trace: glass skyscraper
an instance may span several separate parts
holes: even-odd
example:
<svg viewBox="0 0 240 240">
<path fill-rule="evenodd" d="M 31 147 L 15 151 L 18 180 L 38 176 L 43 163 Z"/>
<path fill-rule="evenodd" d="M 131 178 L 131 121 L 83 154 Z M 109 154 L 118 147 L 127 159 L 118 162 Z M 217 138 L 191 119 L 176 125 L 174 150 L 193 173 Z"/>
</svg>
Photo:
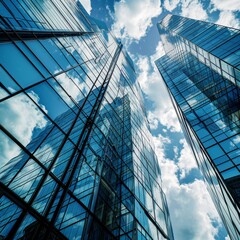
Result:
<svg viewBox="0 0 240 240">
<path fill-rule="evenodd" d="M 158 24 L 158 27 L 166 54 L 155 62 L 165 83 L 173 104 L 177 113 L 188 142 L 193 151 L 199 167 L 203 174 L 207 183 L 210 194 L 229 234 L 230 238 L 235 240 L 240 239 L 240 220 L 239 216 L 240 196 L 240 88 L 240 30 L 169 14 Z"/>
<path fill-rule="evenodd" d="M 162 190 L 159 165 L 154 151 L 142 99 L 141 91 L 137 82 L 133 63 L 121 44 L 111 33 L 97 25 L 77 0 L 59 0 L 43 1 L 27 0 L 11 1 L 0 1 L 0 121 L 1 125 L 0 140 L 0 239 L 42 240 L 113 239 L 125 240 L 130 239 L 142 240 L 173 239 L 172 230 L 165 196 Z"/>
</svg>

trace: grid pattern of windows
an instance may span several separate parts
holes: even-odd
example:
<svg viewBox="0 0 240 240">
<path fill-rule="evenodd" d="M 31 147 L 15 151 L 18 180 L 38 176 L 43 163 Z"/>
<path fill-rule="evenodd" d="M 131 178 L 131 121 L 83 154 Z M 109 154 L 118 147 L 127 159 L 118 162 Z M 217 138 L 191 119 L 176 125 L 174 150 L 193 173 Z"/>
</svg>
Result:
<svg viewBox="0 0 240 240">
<path fill-rule="evenodd" d="M 153 149 L 141 93 L 132 62 L 120 43 L 107 31 L 99 28 L 92 22 L 79 2 L 70 0 L 32 1 L 10 1 L 0 2 L 1 23 L 0 46 L 0 131 L 0 239 L 53 239 L 57 240 L 74 239 L 135 239 L 148 240 L 173 239 L 171 225 L 165 197 L 161 187 L 161 177 L 157 159 Z"/>
<path fill-rule="evenodd" d="M 239 40 L 240 38 L 240 31 L 222 26 L 172 15 L 167 15 L 158 25 L 159 32 L 165 36 L 161 38 L 165 44 L 166 55 L 157 60 L 156 64 L 163 78 L 187 138 L 208 185 L 209 191 L 221 217 L 229 233 L 231 239 L 239 239 L 240 235 L 240 220 L 239 216 L 240 212 L 239 208 L 240 204 L 240 163 L 239 159 L 240 147 L 240 95 L 239 82 L 240 58 L 233 58 L 240 50 Z"/>
</svg>

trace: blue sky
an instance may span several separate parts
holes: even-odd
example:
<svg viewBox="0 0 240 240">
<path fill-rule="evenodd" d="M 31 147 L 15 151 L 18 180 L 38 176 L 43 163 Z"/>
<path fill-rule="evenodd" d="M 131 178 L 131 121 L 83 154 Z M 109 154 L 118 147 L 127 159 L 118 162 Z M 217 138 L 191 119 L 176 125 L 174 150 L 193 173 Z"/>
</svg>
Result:
<svg viewBox="0 0 240 240">
<path fill-rule="evenodd" d="M 138 73 L 138 80 L 142 88 L 145 98 L 145 103 L 151 128 L 155 146 L 162 172 L 162 177 L 164 189 L 167 197 L 175 238 L 182 240 L 195 239 L 193 240 L 229 239 L 207 191 L 204 183 L 191 152 L 189 149 L 185 140 L 169 98 L 159 74 L 156 70 L 154 64 L 154 60 L 164 54 L 161 41 L 157 30 L 156 23 L 162 19 L 169 12 L 175 14 L 197 19 L 209 21 L 228 26 L 240 28 L 240 0 L 165 0 L 123 0 L 119 1 L 107 0 L 81 0 L 82 3 L 90 15 L 105 22 L 107 25 L 122 42 L 134 61 L 136 69 Z"/>
</svg>

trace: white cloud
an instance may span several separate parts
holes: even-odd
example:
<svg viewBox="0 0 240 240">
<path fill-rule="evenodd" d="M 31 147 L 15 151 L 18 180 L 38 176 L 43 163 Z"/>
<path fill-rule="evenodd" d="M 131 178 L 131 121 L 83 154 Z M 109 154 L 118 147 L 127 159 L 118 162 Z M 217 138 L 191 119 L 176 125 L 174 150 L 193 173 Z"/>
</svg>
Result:
<svg viewBox="0 0 240 240">
<path fill-rule="evenodd" d="M 173 146 L 174 156 L 175 161 L 178 157 L 179 155 L 179 150 L 177 146 Z"/>
<path fill-rule="evenodd" d="M 166 134 L 167 130 L 168 129 L 163 128 L 163 130 L 162 128 L 163 132 L 165 132 Z"/>
<path fill-rule="evenodd" d="M 166 148 L 166 144 L 170 144 L 172 142 L 168 138 L 158 135 L 157 137 L 153 137 L 156 149 L 156 153 L 158 157 L 161 169 L 163 185 L 167 198 L 172 225 L 174 230 L 175 238 L 179 240 L 184 240 L 189 239 L 200 240 L 204 239 L 213 240 L 218 233 L 219 227 L 222 226 L 220 219 L 211 200 L 204 183 L 202 180 L 196 180 L 189 184 L 180 184 L 177 175 L 180 170 L 181 173 L 181 166 L 166 158 L 164 149 Z"/>
<path fill-rule="evenodd" d="M 206 10 L 203 7 L 202 3 L 198 0 L 182 0 L 180 4 L 181 4 L 181 14 L 182 16 L 191 18 L 199 20 L 206 20 L 208 17 Z"/>
<path fill-rule="evenodd" d="M 215 9 L 226 11 L 239 11 L 240 7 L 240 1 L 238 0 L 211 0 L 211 2 L 213 5 Z"/>
<path fill-rule="evenodd" d="M 235 14 L 231 11 L 221 11 L 219 15 L 219 18 L 216 23 L 222 25 L 236 28 L 240 28 L 240 23 L 239 19 L 236 18 Z"/>
<path fill-rule="evenodd" d="M 155 61 L 164 55 L 165 55 L 164 46 L 163 48 L 163 43 L 160 41 L 159 41 L 156 48 L 155 52 L 152 56 L 151 54 L 151 62 L 154 63 L 154 61 Z"/>
<path fill-rule="evenodd" d="M 208 12 L 206 11 L 213 12 L 218 10 L 220 11 L 219 18 L 216 23 L 219 24 L 232 27 L 239 28 L 240 28 L 239 18 L 238 20 L 236 16 L 235 17 L 235 12 L 240 10 L 240 1 L 238 0 L 211 0 L 208 8 L 204 8 L 202 2 L 198 0 L 165 0 L 164 3 L 164 7 L 170 12 L 179 6 L 180 8 L 180 15 L 191 18 L 201 20 L 207 20 L 208 18 Z"/>
<path fill-rule="evenodd" d="M 7 130 L 11 132 L 23 145 L 27 145 L 31 141 L 33 132 L 35 128 L 41 129 L 45 127 L 47 123 L 47 121 L 44 116 L 34 103 L 24 94 L 19 94 L 5 101 L 0 105 L 0 124 L 6 126 Z M 15 144 L 5 137 L 1 136 L 0 139 L 0 150 L 1 154 L 0 157 L 0 161 L 1 165 L 5 164 L 8 160 L 19 154 L 19 148 Z M 30 97 L 34 99 L 35 102 L 39 103 L 39 98 L 37 94 L 32 91 L 29 93 Z M 47 111 L 44 106 L 42 106 L 43 109 L 46 113 Z"/>
<path fill-rule="evenodd" d="M 178 6 L 179 6 L 181 10 L 180 15 L 191 18 L 201 20 L 206 20 L 208 19 L 208 15 L 207 11 L 211 12 L 219 10 L 220 11 L 219 18 L 216 23 L 219 24 L 232 27 L 239 28 L 240 28 L 239 18 L 238 20 L 236 16 L 235 17 L 235 12 L 240 10 L 240 1 L 238 0 L 211 0 L 210 4 L 208 9 L 204 8 L 202 2 L 198 0 L 165 0 L 164 2 L 164 6 L 167 10 L 171 12 L 173 10 Z"/>
<path fill-rule="evenodd" d="M 165 153 L 165 149 L 167 144 L 171 144 L 171 140 L 167 137 L 165 137 L 160 134 L 157 136 L 153 136 L 153 140 L 155 147 L 155 151 L 158 158 L 158 160 L 160 164 L 162 175 L 162 180 L 166 182 L 165 183 L 167 182 L 167 186 L 165 186 L 163 185 L 164 188 L 170 188 L 174 186 L 178 181 L 177 175 L 176 174 L 178 170 L 178 168 L 174 161 L 171 160 L 166 158 Z"/>
<path fill-rule="evenodd" d="M 197 0 L 165 0 L 164 2 L 164 6 L 169 12 L 173 11 L 176 7 L 180 7 L 180 15 L 182 15 L 182 16 L 196 19 L 200 20 L 204 20 L 208 18 L 208 17 L 207 13 L 202 4 L 201 1 Z"/>
<path fill-rule="evenodd" d="M 159 124 L 158 118 L 151 112 L 149 110 L 148 114 L 147 118 L 148 117 L 149 124 L 151 129 L 157 129 Z"/>
<path fill-rule="evenodd" d="M 181 0 L 165 0 L 164 2 L 164 6 L 167 10 L 171 12 L 173 10 L 176 8 L 180 1 Z"/>
<path fill-rule="evenodd" d="M 197 168 L 197 165 L 191 150 L 187 143 L 185 139 L 181 139 L 180 142 L 183 146 L 183 147 L 180 153 L 177 164 L 179 168 L 181 173 L 180 174 L 180 178 L 182 179 L 186 177 L 186 176 L 192 169 Z"/>
<path fill-rule="evenodd" d="M 145 57 L 140 57 L 136 63 L 137 68 L 139 73 L 138 80 L 144 93 L 148 96 L 146 97 L 153 102 L 151 113 L 147 114 L 153 119 L 157 119 L 161 124 L 165 126 L 171 131 L 176 132 L 180 132 L 181 128 L 175 111 L 173 107 L 167 91 L 163 81 L 158 71 L 155 66 L 155 64 L 153 61 L 164 54 L 161 42 L 158 43 L 155 54 L 150 57 L 151 58 Z"/>
<path fill-rule="evenodd" d="M 204 239 L 213 240 L 218 233 L 218 227 L 213 226 L 212 221 L 217 222 L 220 226 L 220 220 L 211 200 L 204 183 L 202 180 L 196 180 L 189 184 L 176 185 L 176 188 L 172 188 L 167 191 L 168 206 L 169 206 L 173 228 L 175 232 L 175 238 L 181 240 L 189 239 L 200 240 Z"/>
<path fill-rule="evenodd" d="M 142 37 L 146 35 L 147 30 L 152 24 L 152 18 L 158 16 L 162 11 L 160 4 L 160 0 L 122 0 L 119 2 L 115 1 L 114 5 L 115 17 L 115 21 L 112 28 L 116 36 L 122 38 L 126 38 L 138 41 Z"/>
<path fill-rule="evenodd" d="M 214 11 L 220 11 L 218 21 L 217 19 L 216 23 L 222 25 L 236 28 L 240 28 L 240 24 L 239 19 L 238 19 L 235 14 L 237 10 L 238 12 L 240 8 L 240 1 L 238 0 L 226 0 L 222 1 L 218 0 L 211 0 L 211 8 L 212 6 L 211 12 Z"/>
<path fill-rule="evenodd" d="M 91 4 L 91 0 L 79 0 L 80 2 L 88 13 L 89 14 L 90 14 L 92 9 Z"/>
</svg>

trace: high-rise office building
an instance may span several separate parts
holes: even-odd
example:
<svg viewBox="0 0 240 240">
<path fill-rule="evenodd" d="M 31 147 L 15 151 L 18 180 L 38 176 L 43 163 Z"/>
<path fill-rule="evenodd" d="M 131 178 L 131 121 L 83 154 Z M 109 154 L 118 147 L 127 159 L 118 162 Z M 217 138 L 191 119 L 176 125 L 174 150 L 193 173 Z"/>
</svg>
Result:
<svg viewBox="0 0 240 240">
<path fill-rule="evenodd" d="M 77 0 L 56 0 L 46 1 L 22 0 L 20 1 L 1 1 L 0 6 L 1 21 L 0 44 L 0 120 L 1 124 L 0 147 L 0 239 L 44 240 L 111 239 L 173 239 L 172 231 L 165 196 L 162 190 L 160 171 L 156 156 L 153 149 L 140 88 L 137 82 L 133 63 L 119 41 L 109 32 L 97 26 Z"/>
<path fill-rule="evenodd" d="M 203 174 L 207 183 L 210 194 L 228 232 L 231 239 L 240 239 L 240 221 L 239 217 L 240 193 L 240 94 L 240 31 L 236 29 L 221 26 L 214 24 L 173 15 L 167 15 L 158 25 L 159 30 L 166 54 L 155 62 L 165 83 L 173 104 L 177 113 L 186 137 L 193 151 L 199 167 Z"/>
</svg>

